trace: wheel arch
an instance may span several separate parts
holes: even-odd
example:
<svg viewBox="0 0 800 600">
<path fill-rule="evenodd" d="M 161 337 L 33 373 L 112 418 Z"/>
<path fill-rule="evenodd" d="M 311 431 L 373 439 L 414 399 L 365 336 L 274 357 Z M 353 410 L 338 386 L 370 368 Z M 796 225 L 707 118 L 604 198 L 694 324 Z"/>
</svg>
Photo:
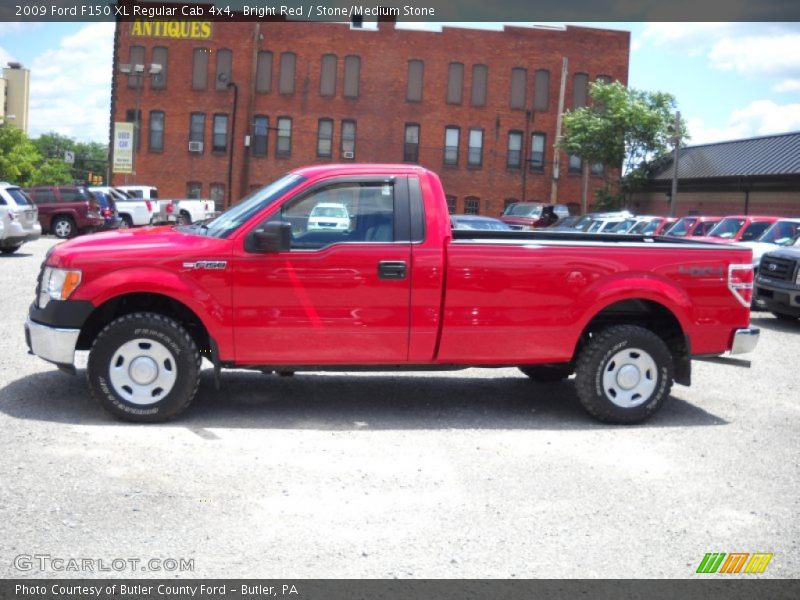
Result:
<svg viewBox="0 0 800 600">
<path fill-rule="evenodd" d="M 120 295 L 108 299 L 95 309 L 83 325 L 76 346 L 77 350 L 89 350 L 94 340 L 103 328 L 117 318 L 136 312 L 152 312 L 175 319 L 185 327 L 195 342 L 202 356 L 211 357 L 211 349 L 214 344 L 213 338 L 202 319 L 192 309 L 182 302 L 165 294 L 150 292 L 134 292 Z"/>
<path fill-rule="evenodd" d="M 684 326 L 676 313 L 663 303 L 649 298 L 637 297 L 614 301 L 599 309 L 586 324 L 580 334 L 573 351 L 573 356 L 577 356 L 587 341 L 602 330 L 613 325 L 637 325 L 653 332 L 664 341 L 673 357 L 675 381 L 688 386 L 691 381 L 690 341 Z"/>
</svg>

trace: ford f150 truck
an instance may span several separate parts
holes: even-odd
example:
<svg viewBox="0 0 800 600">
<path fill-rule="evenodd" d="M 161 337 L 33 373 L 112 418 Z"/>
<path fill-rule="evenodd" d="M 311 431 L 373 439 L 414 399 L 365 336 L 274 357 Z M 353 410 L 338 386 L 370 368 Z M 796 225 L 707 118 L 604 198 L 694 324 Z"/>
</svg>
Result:
<svg viewBox="0 0 800 600">
<path fill-rule="evenodd" d="M 753 270 L 749 249 L 683 240 L 626 235 L 452 230 L 439 176 L 416 165 L 320 165 L 296 170 L 247 197 L 210 222 L 102 233 L 54 246 L 44 262 L 25 328 L 30 351 L 73 373 L 75 350 L 89 350 L 87 374 L 90 390 L 104 408 L 121 419 L 149 422 L 172 418 L 187 407 L 197 392 L 202 358 L 210 360 L 216 377 L 224 366 L 265 371 L 448 369 L 515 366 L 536 381 L 557 381 L 575 375 L 575 389 L 586 411 L 603 422 L 638 423 L 652 414 L 667 400 L 673 382 L 690 384 L 691 359 L 752 351 L 760 333 L 749 325 Z M 332 202 L 346 206 L 349 220 L 346 230 L 317 230 L 308 225 L 316 205 Z"/>
</svg>

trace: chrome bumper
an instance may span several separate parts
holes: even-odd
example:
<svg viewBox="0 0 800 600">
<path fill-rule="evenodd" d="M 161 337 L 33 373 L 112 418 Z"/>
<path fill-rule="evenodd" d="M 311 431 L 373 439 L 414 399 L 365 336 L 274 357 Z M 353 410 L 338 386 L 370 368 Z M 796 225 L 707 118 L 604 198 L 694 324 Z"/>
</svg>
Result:
<svg viewBox="0 0 800 600">
<path fill-rule="evenodd" d="M 26 339 L 32 353 L 47 361 L 64 365 L 72 365 L 74 361 L 75 350 L 80 331 L 79 329 L 60 329 L 42 325 L 27 319 L 25 325 Z"/>
<path fill-rule="evenodd" d="M 760 334 L 760 328 L 749 328 L 736 330 L 733 337 L 733 343 L 729 354 L 739 354 L 751 352 L 756 348 Z"/>
</svg>

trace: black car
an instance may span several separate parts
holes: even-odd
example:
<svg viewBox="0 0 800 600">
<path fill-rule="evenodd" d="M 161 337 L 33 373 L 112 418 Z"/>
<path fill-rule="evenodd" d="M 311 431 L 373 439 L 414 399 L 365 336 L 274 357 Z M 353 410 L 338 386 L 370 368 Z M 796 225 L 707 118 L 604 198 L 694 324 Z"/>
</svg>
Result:
<svg viewBox="0 0 800 600">
<path fill-rule="evenodd" d="M 100 213 L 104 220 L 104 225 L 99 229 L 104 230 L 110 230 L 119 228 L 123 220 L 119 215 L 114 198 L 109 193 L 98 191 L 91 192 L 97 201 L 100 207 Z"/>
</svg>

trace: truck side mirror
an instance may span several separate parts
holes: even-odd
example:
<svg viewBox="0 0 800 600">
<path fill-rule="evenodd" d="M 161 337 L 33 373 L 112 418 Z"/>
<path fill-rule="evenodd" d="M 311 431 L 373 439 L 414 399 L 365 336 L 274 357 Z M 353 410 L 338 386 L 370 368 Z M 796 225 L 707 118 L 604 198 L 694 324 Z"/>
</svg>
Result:
<svg viewBox="0 0 800 600">
<path fill-rule="evenodd" d="M 291 232 L 291 223 L 283 221 L 270 221 L 252 232 L 247 238 L 245 246 L 245 251 L 264 253 L 284 252 L 290 250 L 292 237 Z"/>
</svg>

